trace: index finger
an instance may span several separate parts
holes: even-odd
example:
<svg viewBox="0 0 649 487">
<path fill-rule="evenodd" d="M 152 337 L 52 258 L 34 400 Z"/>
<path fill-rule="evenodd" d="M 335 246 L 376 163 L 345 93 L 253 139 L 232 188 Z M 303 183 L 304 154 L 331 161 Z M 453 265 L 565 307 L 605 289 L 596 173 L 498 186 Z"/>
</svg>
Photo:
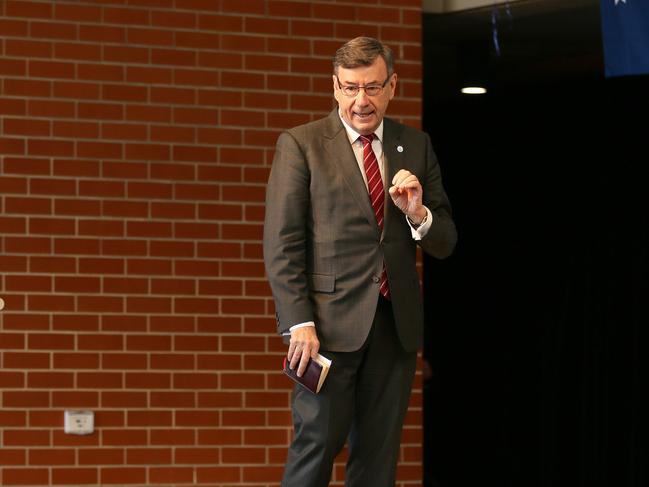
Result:
<svg viewBox="0 0 649 487">
<path fill-rule="evenodd" d="M 300 360 L 300 364 L 298 368 L 297 375 L 299 377 L 301 377 L 306 369 L 306 368 L 311 357 L 311 353 L 307 350 L 306 349 L 302 351 L 302 355 Z"/>
</svg>

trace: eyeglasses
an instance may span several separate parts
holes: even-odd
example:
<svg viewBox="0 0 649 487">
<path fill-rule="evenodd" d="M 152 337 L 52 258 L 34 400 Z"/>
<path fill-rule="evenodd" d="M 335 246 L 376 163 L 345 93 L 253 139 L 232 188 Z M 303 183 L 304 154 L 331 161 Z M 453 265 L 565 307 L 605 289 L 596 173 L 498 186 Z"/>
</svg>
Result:
<svg viewBox="0 0 649 487">
<path fill-rule="evenodd" d="M 384 88 L 390 79 L 392 75 L 390 74 L 382 84 L 358 85 L 342 85 L 337 75 L 335 75 L 338 83 L 339 88 L 345 96 L 350 97 L 356 97 L 362 88 L 367 96 L 376 96 L 382 93 Z"/>
</svg>

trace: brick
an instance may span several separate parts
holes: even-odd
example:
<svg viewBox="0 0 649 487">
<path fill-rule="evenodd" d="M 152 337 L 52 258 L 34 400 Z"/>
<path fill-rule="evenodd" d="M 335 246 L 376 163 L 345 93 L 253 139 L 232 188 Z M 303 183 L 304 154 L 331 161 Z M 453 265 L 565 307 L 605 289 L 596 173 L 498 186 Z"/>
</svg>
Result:
<svg viewBox="0 0 649 487">
<path fill-rule="evenodd" d="M 101 405 L 105 408 L 140 408 L 147 407 L 148 403 L 147 392 L 134 392 L 112 391 L 101 391 Z"/>
<path fill-rule="evenodd" d="M 26 219 L 22 218 L 0 217 L 0 230 L 4 233 L 25 233 L 26 225 Z"/>
<path fill-rule="evenodd" d="M 50 135 L 50 122 L 45 120 L 33 120 L 10 118 L 4 118 L 3 125 L 4 133 L 8 135 Z"/>
<path fill-rule="evenodd" d="M 142 464 L 145 465 L 168 464 L 172 461 L 172 450 L 169 448 L 131 448 L 126 451 L 127 457 L 127 463 L 134 465 Z"/>
<path fill-rule="evenodd" d="M 26 463 L 26 451 L 23 449 L 15 449 L 3 448 L 0 452 L 0 464 L 4 466 L 4 471 L 11 470 L 6 467 L 15 466 L 24 466 Z"/>
<path fill-rule="evenodd" d="M 123 152 L 123 146 L 119 143 L 95 142 L 87 142 L 79 141 L 77 144 L 77 152 L 79 156 L 90 158 L 100 158 L 100 157 L 116 159 L 121 159 Z"/>
<path fill-rule="evenodd" d="M 83 41 L 122 43 L 126 41 L 126 30 L 124 27 L 97 25 L 82 25 L 79 26 L 79 39 Z"/>
<path fill-rule="evenodd" d="M 262 482 L 266 481 L 271 482 L 281 479 L 284 468 L 283 466 L 248 466 L 243 471 L 243 480 L 247 482 Z"/>
<path fill-rule="evenodd" d="M 70 350 L 74 348 L 75 338 L 73 335 L 68 334 L 46 333 L 33 333 L 28 336 L 28 348 L 31 350 Z M 54 297 L 48 296 L 44 296 L 43 299 L 48 301 L 51 299 L 59 299 L 63 298 L 62 296 Z M 33 296 L 30 296 L 30 302 Z"/>
<path fill-rule="evenodd" d="M 56 4 L 54 12 L 54 18 L 62 20 L 82 21 L 91 22 L 99 22 L 101 19 L 101 7 L 97 6 L 74 5 Z"/>
<path fill-rule="evenodd" d="M 25 348 L 25 336 L 21 333 L 0 333 L 0 348 L 5 350 L 14 349 L 20 349 Z M 23 316 L 21 315 L 13 315 L 16 316 Z"/>
<path fill-rule="evenodd" d="M 4 330 L 45 330 L 49 329 L 50 320 L 48 316 L 43 314 L 28 314 L 26 313 L 14 314 L 3 312 Z M 10 343 L 15 341 L 19 336 L 18 336 L 7 341 Z M 20 348 L 22 348 L 22 339 L 20 339 Z"/>
<path fill-rule="evenodd" d="M 239 428 L 235 429 L 226 429 L 224 428 L 218 429 L 203 428 L 198 430 L 198 445 L 242 445 L 242 432 Z"/>
<path fill-rule="evenodd" d="M 248 33 L 253 33 L 275 35 L 289 35 L 289 19 L 283 19 L 263 17 L 245 17 L 245 25 L 243 30 Z"/>
<path fill-rule="evenodd" d="M 86 80 L 109 81 L 123 81 L 125 77 L 125 68 L 119 65 L 99 64 L 79 63 L 77 67 L 77 75 L 79 79 Z M 92 98 L 99 98 L 99 86 L 86 83 L 84 84 L 84 88 L 89 87 L 93 90 L 93 94 Z M 58 86 L 63 87 L 63 81 Z M 84 99 L 88 95 L 82 96 Z M 70 83 L 69 86 L 75 86 Z"/>
<path fill-rule="evenodd" d="M 273 53 L 295 54 L 306 55 L 310 54 L 311 50 L 310 41 L 305 39 L 300 39 L 289 37 L 282 37 L 276 38 L 270 37 L 267 41 L 267 51 Z"/>
<path fill-rule="evenodd" d="M 27 425 L 26 417 L 26 412 L 22 411 L 0 411 L 0 426 L 5 427 L 18 427 Z"/>
<path fill-rule="evenodd" d="M 26 75 L 26 69 L 27 65 L 26 61 L 22 60 L 6 59 L 0 59 L 0 71 L 6 76 L 20 76 L 22 77 Z"/>
<path fill-rule="evenodd" d="M 88 255 L 99 254 L 99 242 L 95 239 L 71 238 L 68 239 L 64 238 L 57 238 L 54 243 L 54 248 L 56 253 L 61 254 L 84 255 Z"/>
<path fill-rule="evenodd" d="M 28 468 L 3 468 L 3 485 L 49 485 L 49 470 L 45 468 L 35 468 L 32 467 Z"/>
<path fill-rule="evenodd" d="M 50 353 L 26 352 L 9 352 L 5 351 L 3 359 L 3 367 L 9 369 L 13 368 L 28 369 L 46 369 L 50 368 Z"/>
<path fill-rule="evenodd" d="M 215 68 L 219 70 L 226 69 L 232 70 L 233 69 L 242 69 L 243 65 L 243 55 L 235 52 L 223 52 L 201 51 L 198 53 L 197 66 L 203 68 Z M 235 96 L 236 94 L 233 90 L 232 95 Z"/>
<path fill-rule="evenodd" d="M 2 371 L 0 374 L 0 387 L 4 389 L 5 388 L 10 388 L 19 389 L 25 387 L 25 378 L 23 372 L 10 372 Z"/>
<path fill-rule="evenodd" d="M 124 340 L 122 335 L 112 334 L 81 334 L 77 336 L 78 343 L 77 348 L 80 350 L 122 350 L 124 347 Z"/>
<path fill-rule="evenodd" d="M 179 370 L 188 369 L 195 369 L 195 357 L 191 354 L 181 354 L 176 353 L 172 354 L 151 354 L 151 369 L 175 369 Z"/>
<path fill-rule="evenodd" d="M 103 277 L 103 289 L 106 293 L 129 294 L 147 294 L 149 290 L 149 284 L 146 279 L 126 278 L 113 278 Z M 142 325 L 132 316 L 130 319 L 124 321 L 126 328 L 118 328 L 124 330 L 133 331 L 133 327 L 139 328 Z"/>
<path fill-rule="evenodd" d="M 120 465 L 125 463 L 125 453 L 123 449 L 115 448 L 83 448 L 78 451 L 80 465 Z"/>
<path fill-rule="evenodd" d="M 39 38 L 58 39 L 77 39 L 77 25 L 73 23 L 47 22 L 32 21 L 30 25 L 30 33 L 31 37 Z"/>
<path fill-rule="evenodd" d="M 169 389 L 171 386 L 171 376 L 167 373 L 127 373 L 125 379 L 126 381 L 125 388 L 144 389 Z M 169 413 L 158 412 L 159 415 L 164 414 L 165 422 L 157 422 L 156 425 L 171 425 L 171 418 Z M 155 416 L 145 416 L 154 412 L 148 411 L 140 416 L 140 421 L 152 421 Z M 131 425 L 131 415 L 129 412 L 129 425 Z"/>
<path fill-rule="evenodd" d="M 218 388 L 219 382 L 219 377 L 217 374 L 207 373 L 177 373 L 173 375 L 173 385 L 175 389 L 214 389 Z"/>
<path fill-rule="evenodd" d="M 86 468 L 76 467 L 72 468 L 52 468 L 52 485 L 77 485 L 96 484 L 98 479 L 98 473 L 96 469 L 92 468 Z"/>
<path fill-rule="evenodd" d="M 78 105 L 78 114 L 79 118 L 84 118 L 106 120 L 120 120 L 124 119 L 124 110 L 121 105 L 104 103 L 101 104 L 97 103 L 86 103 L 80 102 Z"/>
<path fill-rule="evenodd" d="M 28 57 L 51 58 L 53 50 L 52 48 L 52 44 L 48 42 L 27 40 L 26 39 L 18 40 L 7 39 L 5 50 L 7 55 L 19 57 Z"/>
<path fill-rule="evenodd" d="M 110 161 L 103 161 L 102 166 L 104 177 L 108 178 L 131 179 L 144 179 L 148 177 L 148 168 L 145 162 L 132 162 Z"/>
<path fill-rule="evenodd" d="M 173 77 L 173 73 L 171 69 L 165 68 L 130 66 L 129 66 L 128 65 L 126 73 L 126 80 L 131 83 L 144 83 L 152 85 L 155 84 L 171 84 Z M 157 101 L 152 97 L 151 97 L 152 101 Z M 151 91 L 151 87 L 149 87 L 149 91 Z"/>
<path fill-rule="evenodd" d="M 147 87 L 141 86 L 115 85 L 106 84 L 102 86 L 102 98 L 106 100 L 116 101 L 145 102 L 148 97 L 148 91 Z"/>
<path fill-rule="evenodd" d="M 143 240 L 122 240 L 102 239 L 101 244 L 101 253 L 104 255 L 118 255 L 125 256 L 134 255 L 139 256 L 146 255 L 147 251 L 147 243 Z"/>
<path fill-rule="evenodd" d="M 101 61 L 101 50 L 100 46 L 88 44 L 76 43 L 56 43 L 54 46 L 54 58 L 93 61 Z"/>
<path fill-rule="evenodd" d="M 198 407 L 205 408 L 241 408 L 243 404 L 242 392 L 224 391 L 220 391 L 216 392 L 198 392 Z"/>
<path fill-rule="evenodd" d="M 65 273 L 69 273 L 76 272 L 76 260 L 68 257 L 47 257 L 31 256 L 29 260 L 29 267 L 31 272 Z"/>
<path fill-rule="evenodd" d="M 0 112 L 6 115 L 26 115 L 26 104 L 25 100 L 16 99 L 8 98 L 0 98 Z"/>
<path fill-rule="evenodd" d="M 231 463 L 232 464 L 242 465 L 254 463 L 266 463 L 266 450 L 263 448 L 252 448 L 249 447 L 245 448 L 223 448 L 221 455 L 225 464 Z"/>
<path fill-rule="evenodd" d="M 149 205 L 145 202 L 118 200 L 106 200 L 101 203 L 101 213 L 106 216 L 115 217 L 147 218 L 149 212 Z"/>
<path fill-rule="evenodd" d="M 131 353 L 127 354 L 115 353 L 104 353 L 102 356 L 102 369 L 117 369 L 121 370 L 136 369 L 145 369 L 147 366 L 147 354 L 135 354 Z"/>
<path fill-rule="evenodd" d="M 3 433 L 3 445 L 10 446 L 49 446 L 51 443 L 50 432 L 45 430 L 24 430 L 26 429 L 16 430 L 6 429 Z"/>
<path fill-rule="evenodd" d="M 151 429 L 151 438 L 150 443 L 153 445 L 194 445 L 196 440 L 196 435 L 195 430 L 191 429 L 192 430 L 174 428 L 172 429 Z"/>
<path fill-rule="evenodd" d="M 4 36 L 11 37 L 26 37 L 28 34 L 28 27 L 29 25 L 27 21 L 11 19 L 5 17 L 0 20 L 0 31 L 2 31 Z"/>
<path fill-rule="evenodd" d="M 145 64 L 149 63 L 150 54 L 148 48 L 124 46 L 119 46 L 105 45 L 103 48 L 103 56 L 105 61 L 126 64 L 130 63 Z"/>
<path fill-rule="evenodd" d="M 72 160 L 60 159 L 55 159 L 53 162 L 53 174 L 57 176 L 82 176 L 91 177 L 99 175 L 99 165 L 98 161 L 70 159 Z"/>
<path fill-rule="evenodd" d="M 31 96 L 50 97 L 52 90 L 52 81 L 4 79 L 4 95 L 13 96 Z"/>
<path fill-rule="evenodd" d="M 197 318 L 197 331 L 200 333 L 210 333 L 214 334 L 225 333 L 241 333 L 241 320 L 239 317 L 227 316 L 203 316 Z"/>
<path fill-rule="evenodd" d="M 145 483 L 146 475 L 146 469 L 142 468 L 109 467 L 105 467 L 100 470 L 100 485 L 121 484 L 128 483 L 141 484 Z"/>
<path fill-rule="evenodd" d="M 177 427 L 189 427 L 193 426 L 200 427 L 216 427 L 220 425 L 220 411 L 204 411 L 190 410 L 184 411 L 175 411 L 174 417 L 175 421 L 174 422 Z"/>
<path fill-rule="evenodd" d="M 25 272 L 27 268 L 27 260 L 25 257 L 13 256 L 0 255 L 0 269 L 5 272 Z M 7 243 L 13 240 L 9 237 L 5 237 Z M 2 225 L 2 220 L 0 217 L 0 228 Z"/>
<path fill-rule="evenodd" d="M 135 25 L 140 24 L 145 25 L 149 23 L 149 11 L 144 9 L 109 7 L 105 7 L 103 20 L 107 23 L 113 23 L 121 25 L 126 25 L 131 24 Z"/>
<path fill-rule="evenodd" d="M 158 10 L 153 10 L 151 13 L 151 24 L 155 26 L 169 27 L 173 27 L 187 29 L 193 29 L 196 25 L 196 14 L 187 12 L 182 12 L 175 10 L 170 11 Z M 212 29 L 216 31 L 221 29 Z"/>
<path fill-rule="evenodd" d="M 150 394 L 150 407 L 159 408 L 157 407 L 170 408 L 190 408 L 195 407 L 195 394 L 192 392 L 164 392 L 152 391 Z"/>
<path fill-rule="evenodd" d="M 220 459 L 220 448 L 184 448 L 180 447 L 175 449 L 174 454 L 174 464 L 204 464 L 209 465 L 218 464 Z"/>
<path fill-rule="evenodd" d="M 95 389 L 99 388 L 116 389 L 122 388 L 124 384 L 121 373 L 107 372 L 77 372 L 77 387 L 83 389 Z"/>
<path fill-rule="evenodd" d="M 53 353 L 53 365 L 55 369 L 95 369 L 99 367 L 99 355 L 95 353 Z M 77 377 L 78 381 L 83 374 L 81 373 Z"/>
<path fill-rule="evenodd" d="M 57 78 L 71 79 L 75 78 L 75 66 L 73 63 L 30 60 L 29 63 L 29 75 L 34 77 Z"/>
<path fill-rule="evenodd" d="M 311 2 L 302 1 L 298 2 L 286 0 L 272 0 L 268 2 L 268 13 L 272 16 L 297 17 L 310 17 L 312 14 L 312 7 Z"/>
<path fill-rule="evenodd" d="M 95 200 L 85 200 L 63 199 L 58 199 L 54 202 L 55 204 L 54 213 L 58 215 L 67 215 L 90 216 L 99 216 L 101 212 L 100 202 Z"/>
<path fill-rule="evenodd" d="M 99 135 L 99 124 L 94 122 L 84 122 L 62 121 L 53 121 L 53 135 L 57 137 L 72 138 L 97 138 Z"/>
<path fill-rule="evenodd" d="M 31 217 L 29 224 L 29 232 L 35 234 L 60 235 L 73 235 L 75 232 L 75 221 L 71 219 L 59 218 L 35 218 Z"/>
</svg>

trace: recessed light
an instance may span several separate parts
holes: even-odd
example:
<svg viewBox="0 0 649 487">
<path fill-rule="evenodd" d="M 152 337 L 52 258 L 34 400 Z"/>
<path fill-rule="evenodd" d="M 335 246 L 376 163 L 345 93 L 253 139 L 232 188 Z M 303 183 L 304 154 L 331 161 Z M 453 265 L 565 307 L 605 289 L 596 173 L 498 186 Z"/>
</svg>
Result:
<svg viewBox="0 0 649 487">
<path fill-rule="evenodd" d="M 460 90 L 464 94 L 476 95 L 480 94 L 484 94 L 487 92 L 486 88 L 482 87 L 477 87 L 473 86 L 475 87 L 465 87 Z"/>
</svg>

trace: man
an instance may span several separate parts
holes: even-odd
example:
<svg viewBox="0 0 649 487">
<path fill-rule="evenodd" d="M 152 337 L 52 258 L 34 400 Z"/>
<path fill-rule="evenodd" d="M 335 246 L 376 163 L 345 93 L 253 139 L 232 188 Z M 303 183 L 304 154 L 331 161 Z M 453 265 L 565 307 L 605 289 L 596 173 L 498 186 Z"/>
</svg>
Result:
<svg viewBox="0 0 649 487">
<path fill-rule="evenodd" d="M 295 434 L 289 450 L 282 486 L 287 487 L 327 487 L 335 456 L 349 439 L 349 456 L 346 473 L 348 487 L 381 487 L 394 486 L 402 425 L 409 399 L 423 327 L 423 313 L 416 263 L 416 244 L 439 259 L 450 255 L 457 239 L 450 206 L 441 182 L 440 170 L 427 135 L 383 117 L 395 92 L 397 80 L 391 51 L 375 39 L 358 37 L 341 46 L 334 58 L 333 90 L 338 106 L 328 117 L 284 132 L 279 138 L 267 190 L 264 247 L 265 265 L 275 300 L 278 332 L 288 341 L 288 360 L 301 376 L 309 360 L 320 352 L 333 363 L 321 392 L 316 395 L 298 385 L 293 392 L 292 403 Z"/>
</svg>

